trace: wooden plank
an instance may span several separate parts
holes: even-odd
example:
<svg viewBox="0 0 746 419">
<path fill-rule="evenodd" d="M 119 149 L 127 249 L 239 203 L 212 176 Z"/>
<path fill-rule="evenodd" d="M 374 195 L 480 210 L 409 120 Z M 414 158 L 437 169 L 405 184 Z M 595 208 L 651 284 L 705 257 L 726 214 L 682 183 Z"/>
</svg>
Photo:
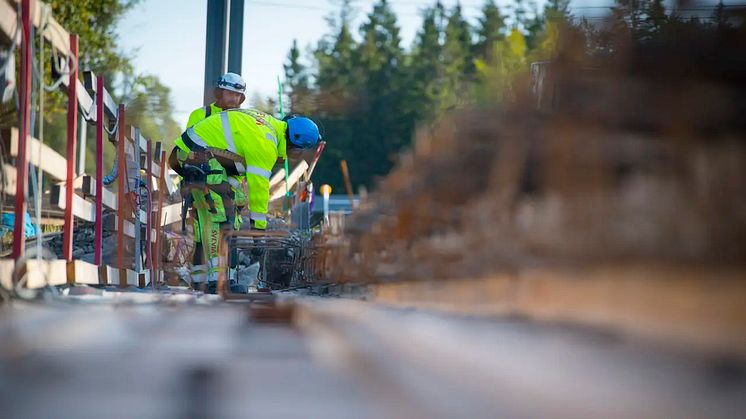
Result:
<svg viewBox="0 0 746 419">
<path fill-rule="evenodd" d="M 0 32 L 3 36 L 2 39 L 4 43 L 11 44 L 13 37 L 15 37 L 17 33 L 17 15 L 15 7 L 4 0 L 0 0 Z"/>
<path fill-rule="evenodd" d="M 482 278 L 472 279 L 401 281 L 368 285 L 368 300 L 392 306 L 444 311 L 466 315 L 515 315 L 539 321 L 576 323 L 625 333 L 669 344 L 674 343 L 687 348 L 699 347 L 703 349 L 746 355 L 746 329 L 743 325 L 746 320 L 746 271 L 742 268 L 681 266 L 660 264 L 628 264 L 616 265 L 585 266 L 581 268 L 536 268 Z"/>
<path fill-rule="evenodd" d="M 13 259 L 4 258 L 0 260 L 0 285 L 5 289 L 11 289 L 13 285 L 12 278 L 15 262 Z M 4 0 L 0 0 L 0 4 L 1 2 Z"/>
<path fill-rule="evenodd" d="M 118 210 L 118 196 L 109 190 L 105 188 L 103 190 L 103 205 L 108 208 L 114 210 Z M 87 196 L 92 196 L 95 200 L 95 179 L 91 176 L 85 175 L 83 180 L 82 189 L 83 193 Z M 141 222 L 146 222 L 147 218 L 147 213 L 141 209 L 139 213 Z"/>
<path fill-rule="evenodd" d="M 161 213 L 161 226 L 165 226 L 173 224 L 181 221 L 181 203 L 174 203 L 176 204 L 167 205 L 162 208 Z M 187 218 L 189 218 L 189 213 L 187 213 Z"/>
<path fill-rule="evenodd" d="M 270 179 L 269 186 L 270 190 L 274 190 L 277 186 L 278 184 L 284 180 L 285 171 L 284 168 L 280 168 Z"/>
<path fill-rule="evenodd" d="M 86 89 L 83 83 L 78 79 L 76 79 L 76 94 L 80 111 L 87 122 L 93 124 L 96 120 L 96 116 L 94 100 L 93 98 Z M 69 90 L 69 81 L 67 78 L 63 78 L 62 85 L 65 89 Z"/>
<path fill-rule="evenodd" d="M 67 56 L 70 50 L 69 37 L 69 33 L 50 15 L 47 19 L 47 28 L 44 34 L 45 39 L 58 51 Z M 16 32 L 16 24 L 17 20 L 16 5 L 21 2 L 17 0 L 0 0 L 0 30 L 9 41 Z M 42 5 L 37 1 L 32 4 L 34 8 L 32 12 L 32 24 L 38 29 L 40 25 L 42 15 L 41 10 Z"/>
<path fill-rule="evenodd" d="M 15 196 L 16 191 L 17 175 L 16 168 L 13 166 L 8 164 L 2 163 L 3 181 L 2 187 L 4 192 L 6 195 Z"/>
<path fill-rule="evenodd" d="M 162 163 L 166 165 L 166 172 L 164 182 L 166 184 L 166 188 L 168 192 L 169 196 L 172 195 L 178 191 L 178 187 L 176 182 L 174 180 L 176 176 L 176 172 L 169 168 L 166 162 Z"/>
<path fill-rule="evenodd" d="M 104 108 L 107 117 L 111 119 L 117 119 L 118 111 L 118 106 L 108 91 L 104 88 L 104 94 L 103 98 Z M 96 82 L 97 76 L 92 71 L 88 70 L 83 72 L 85 89 L 90 96 L 95 96 L 97 88 L 97 84 Z"/>
<path fill-rule="evenodd" d="M 70 54 L 70 36 L 64 28 L 52 17 L 49 17 L 48 24 L 44 36 L 62 55 L 67 56 Z M 8 43 L 17 31 L 16 28 L 17 18 L 15 6 L 16 1 L 8 0 L 11 2 L 0 0 L 0 30 L 7 38 Z M 96 118 L 96 114 L 93 104 L 93 99 L 88 93 L 79 79 L 76 85 L 78 103 L 83 111 L 90 114 L 89 122 L 95 122 Z M 34 2 L 33 24 L 38 27 L 41 18 L 39 2 Z M 62 84 L 67 90 L 69 87 L 69 81 L 63 77 Z"/>
<path fill-rule="evenodd" d="M 303 159 L 291 172 L 288 179 L 290 185 L 288 189 L 292 189 L 295 185 L 301 178 L 305 172 L 309 168 L 308 163 Z M 277 200 L 281 198 L 285 195 L 285 181 L 283 178 L 276 186 L 270 194 L 270 202 Z"/>
<path fill-rule="evenodd" d="M 69 39 L 70 35 L 65 28 L 56 21 L 50 11 L 49 15 L 47 17 L 47 26 L 44 32 L 44 37 L 53 47 L 66 56 L 70 54 L 70 44 Z M 41 27 L 42 13 L 42 8 L 43 6 L 40 1 L 34 1 L 33 4 L 34 8 L 32 16 L 32 23 L 37 28 Z"/>
<path fill-rule="evenodd" d="M 88 201 L 76 194 L 73 194 L 73 203 L 74 207 L 73 212 L 74 217 L 83 220 L 90 222 L 95 222 L 95 207 L 93 203 Z M 65 189 L 64 185 L 53 185 L 51 196 L 51 206 L 57 209 L 64 210 L 65 206 L 64 193 Z M 124 234 L 130 238 L 134 238 L 135 229 L 134 224 L 124 219 Z M 111 231 L 115 231 L 115 225 L 107 225 L 105 227 Z M 116 216 L 110 219 L 116 221 Z M 144 214 L 141 211 L 141 218 Z"/>
<path fill-rule="evenodd" d="M 57 181 L 64 181 L 66 177 L 66 167 L 67 163 L 65 157 L 44 143 L 43 146 L 37 138 L 29 137 L 29 163 L 35 166 L 39 166 L 39 152 L 41 149 L 41 165 L 43 171 Z M 14 127 L 10 129 L 10 136 L 3 135 L 6 148 L 12 157 L 18 157 L 19 131 Z"/>
<path fill-rule="evenodd" d="M 99 271 L 99 267 L 91 263 L 79 260 L 74 260 L 67 263 L 68 284 L 79 284 L 94 285 L 103 284 L 100 278 Z"/>
<path fill-rule="evenodd" d="M 122 270 L 106 265 L 99 268 L 99 273 L 101 280 L 104 283 L 112 285 L 119 285 L 120 287 L 131 286 L 139 287 L 140 279 L 138 274 L 132 270 L 126 269 L 122 269 Z"/>
<path fill-rule="evenodd" d="M 151 270 L 144 270 L 138 274 L 138 287 L 143 288 L 145 288 L 150 281 L 151 274 Z"/>
<path fill-rule="evenodd" d="M 95 222 L 95 209 L 94 204 L 84 199 L 75 193 L 73 196 L 73 217 L 90 222 Z M 64 184 L 52 186 L 51 197 L 50 202 L 53 208 L 63 210 L 66 208 L 65 197 L 65 188 Z"/>
<path fill-rule="evenodd" d="M 63 285 L 67 283 L 67 262 L 64 260 L 55 260 L 49 261 L 43 260 L 39 261 L 35 260 L 29 260 L 25 262 L 25 288 L 36 289 L 51 286 Z"/>
<path fill-rule="evenodd" d="M 134 223 L 133 223 L 128 220 L 126 218 L 123 222 L 123 229 L 124 235 L 130 238 L 135 238 L 135 227 Z M 115 217 L 107 218 L 107 222 L 103 226 L 105 230 L 110 231 L 116 232 L 117 230 L 118 216 L 113 216 Z"/>
</svg>

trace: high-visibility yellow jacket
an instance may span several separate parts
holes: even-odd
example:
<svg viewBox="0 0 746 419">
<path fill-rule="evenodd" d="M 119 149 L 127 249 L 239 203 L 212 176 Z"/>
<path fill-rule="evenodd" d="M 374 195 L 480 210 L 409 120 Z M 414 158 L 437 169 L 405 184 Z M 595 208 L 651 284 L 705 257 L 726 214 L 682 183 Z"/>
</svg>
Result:
<svg viewBox="0 0 746 419">
<path fill-rule="evenodd" d="M 269 197 L 269 181 L 272 169 L 278 158 L 286 158 L 286 123 L 260 111 L 244 109 L 231 109 L 211 116 L 189 128 L 180 138 L 175 141 L 175 145 L 186 152 L 198 150 L 205 147 L 212 147 L 233 152 L 243 157 L 246 165 L 245 171 L 248 188 L 250 217 L 256 227 L 260 229 L 266 228 Z"/>
<path fill-rule="evenodd" d="M 209 105 L 198 108 L 191 112 L 186 126 L 186 129 L 190 128 L 199 122 L 212 115 L 222 112 L 222 108 L 219 108 L 214 102 Z"/>
</svg>

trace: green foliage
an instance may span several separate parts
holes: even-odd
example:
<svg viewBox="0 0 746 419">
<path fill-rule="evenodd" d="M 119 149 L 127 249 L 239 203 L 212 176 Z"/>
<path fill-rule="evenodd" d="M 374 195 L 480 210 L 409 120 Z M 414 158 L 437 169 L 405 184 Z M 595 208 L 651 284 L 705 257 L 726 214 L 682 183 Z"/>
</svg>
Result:
<svg viewBox="0 0 746 419">
<path fill-rule="evenodd" d="M 149 139 L 162 141 L 164 150 L 168 150 L 173 147 L 173 140 L 181 134 L 183 128 L 172 118 L 173 106 L 170 96 L 170 88 L 162 84 L 156 76 L 150 75 L 137 75 L 127 82 L 125 90 L 119 100 L 127 104 L 126 110 L 127 122 L 132 125 L 140 128 L 142 135 Z"/>
<path fill-rule="evenodd" d="M 121 50 L 118 46 L 119 38 L 116 31 L 117 25 L 129 10 L 136 6 L 141 0 L 45 0 L 51 7 L 52 16 L 70 33 L 78 34 L 79 40 L 79 65 L 81 70 L 92 70 L 95 74 L 104 76 L 107 89 L 117 102 L 126 103 L 126 123 L 140 127 L 143 135 L 155 141 L 164 141 L 168 147 L 179 133 L 180 128 L 172 116 L 174 111 L 169 88 L 161 83 L 156 76 L 136 74 L 131 63 L 132 53 Z M 45 142 L 57 150 L 64 150 L 66 141 L 66 96 L 60 92 L 53 92 L 45 95 Z M 91 173 L 95 170 L 95 131 L 93 127 L 87 127 L 86 172 Z M 105 153 L 105 164 L 109 169 L 113 163 L 114 148 L 107 142 L 104 147 Z M 43 72 L 47 84 L 53 83 L 47 63 Z M 50 57 L 51 53 L 47 45 L 45 56 Z"/>
<path fill-rule="evenodd" d="M 300 61 L 301 60 L 300 51 L 297 44 L 297 40 L 293 40 L 293 45 L 288 55 L 287 61 L 284 65 L 285 79 L 284 89 L 288 96 L 289 100 L 289 108 L 295 113 L 303 114 L 312 109 L 310 85 L 309 79 L 308 70 Z"/>
<path fill-rule="evenodd" d="M 489 58 L 495 42 L 503 40 L 505 37 L 506 24 L 504 16 L 493 0 L 488 0 L 483 7 L 481 11 L 482 15 L 478 20 L 477 37 L 477 41 L 474 48 L 476 56 L 485 58 Z"/>
<path fill-rule="evenodd" d="M 569 0 L 549 0 L 540 8 L 535 0 L 515 0 L 501 10 L 493 0 L 486 0 L 473 27 L 464 19 L 460 5 L 447 10 L 439 0 L 422 10 L 422 23 L 409 50 L 402 49 L 396 19 L 387 0 L 378 0 L 355 35 L 350 28 L 352 8 L 350 0 L 344 0 L 339 14 L 329 18 L 331 31 L 319 41 L 313 52 L 313 66 L 301 66 L 300 53 L 295 43 L 290 51 L 285 69 L 293 107 L 318 119 L 326 130 L 327 148 L 314 176 L 317 182 L 330 183 L 337 190 L 344 188 L 338 164 L 341 159 L 347 159 L 354 184 L 372 186 L 378 176 L 384 175 L 392 166 L 392 156 L 409 144 L 416 124 L 427 124 L 453 108 L 471 104 L 494 104 L 512 100 L 519 95 L 517 81 L 527 76 L 531 62 L 554 60 L 563 37 L 575 37 L 574 44 L 583 46 L 566 58 L 578 60 L 597 54 L 610 54 L 617 50 L 621 38 L 645 40 L 664 32 L 669 25 L 695 23 L 679 21 L 666 12 L 662 0 L 617 0 L 612 15 L 614 26 L 611 32 L 572 18 L 568 9 Z M 728 25 L 722 6 L 716 16 L 717 25 Z M 303 99 L 296 98 L 302 92 Z"/>
<path fill-rule="evenodd" d="M 482 100 L 499 102 L 512 99 L 514 94 L 513 82 L 518 74 L 526 69 L 526 54 L 527 48 L 526 37 L 517 29 L 513 29 L 506 39 L 494 43 L 492 52 L 487 60 L 477 60 L 476 66 L 480 81 L 478 91 Z"/>
</svg>

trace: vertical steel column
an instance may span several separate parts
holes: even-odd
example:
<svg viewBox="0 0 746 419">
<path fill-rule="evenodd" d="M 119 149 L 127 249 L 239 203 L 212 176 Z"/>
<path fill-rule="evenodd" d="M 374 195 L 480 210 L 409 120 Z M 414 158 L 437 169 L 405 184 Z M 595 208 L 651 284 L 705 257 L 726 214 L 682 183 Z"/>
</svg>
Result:
<svg viewBox="0 0 746 419">
<path fill-rule="evenodd" d="M 226 27 L 228 24 L 226 17 L 228 5 L 227 4 L 228 0 L 207 0 L 207 15 L 206 34 L 205 57 L 204 92 L 203 99 L 204 105 L 208 105 L 214 101 L 213 91 L 216 80 L 225 72 L 226 50 Z"/>
<path fill-rule="evenodd" d="M 72 261 L 73 238 L 74 227 L 73 212 L 73 195 L 74 189 L 73 182 L 75 175 L 75 166 L 78 114 L 77 92 L 78 66 L 78 36 L 70 34 L 70 54 L 68 62 L 69 67 L 67 129 L 67 146 L 66 150 L 67 164 L 65 198 L 64 228 L 63 235 L 63 256 L 66 261 Z"/>
<path fill-rule="evenodd" d="M 228 50 L 227 71 L 241 74 L 242 64 L 242 54 L 244 15 L 244 0 L 230 0 L 230 8 L 228 34 Z"/>
<path fill-rule="evenodd" d="M 21 69 L 20 75 L 21 79 L 19 101 L 21 119 L 19 130 L 18 154 L 16 158 L 16 166 L 17 176 L 13 247 L 11 256 L 16 260 L 23 256 L 25 247 L 25 217 L 27 204 L 26 199 L 28 188 L 28 164 L 27 145 L 29 133 L 30 117 L 30 100 L 32 93 L 32 81 L 31 77 L 32 63 L 31 13 L 34 0 L 23 0 L 21 8 L 22 28 Z"/>
<path fill-rule="evenodd" d="M 118 166 L 117 223 L 117 266 L 119 269 L 119 286 L 127 286 L 127 279 L 124 262 L 124 234 L 125 208 L 128 207 L 129 202 L 125 187 L 128 181 L 127 177 L 128 175 L 126 161 L 126 138 L 124 126 L 124 105 L 120 104 L 118 110 L 117 144 L 118 150 Z"/>
<path fill-rule="evenodd" d="M 94 233 L 94 264 L 98 266 L 102 266 L 103 231 L 103 176 L 103 145 L 105 116 L 104 107 L 104 97 L 105 93 L 104 80 L 104 76 L 99 75 L 96 80 L 96 93 L 95 97 L 96 103 L 96 182 Z"/>
</svg>

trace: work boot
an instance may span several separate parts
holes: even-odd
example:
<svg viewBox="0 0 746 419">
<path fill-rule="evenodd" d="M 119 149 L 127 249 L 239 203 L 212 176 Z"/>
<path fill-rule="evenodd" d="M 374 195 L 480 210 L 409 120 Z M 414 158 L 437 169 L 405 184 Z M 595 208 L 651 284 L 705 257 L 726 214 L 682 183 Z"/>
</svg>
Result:
<svg viewBox="0 0 746 419">
<path fill-rule="evenodd" d="M 248 293 L 248 289 L 246 286 L 239 283 L 235 280 L 230 280 L 229 286 L 230 288 L 230 292 L 233 293 L 237 293 L 244 294 Z"/>
<path fill-rule="evenodd" d="M 192 282 L 191 285 L 192 289 L 195 291 L 207 292 L 208 288 L 206 283 L 204 282 Z"/>
<path fill-rule="evenodd" d="M 218 282 L 216 281 L 208 281 L 207 292 L 207 293 L 212 294 L 217 294 L 217 286 Z"/>
</svg>

